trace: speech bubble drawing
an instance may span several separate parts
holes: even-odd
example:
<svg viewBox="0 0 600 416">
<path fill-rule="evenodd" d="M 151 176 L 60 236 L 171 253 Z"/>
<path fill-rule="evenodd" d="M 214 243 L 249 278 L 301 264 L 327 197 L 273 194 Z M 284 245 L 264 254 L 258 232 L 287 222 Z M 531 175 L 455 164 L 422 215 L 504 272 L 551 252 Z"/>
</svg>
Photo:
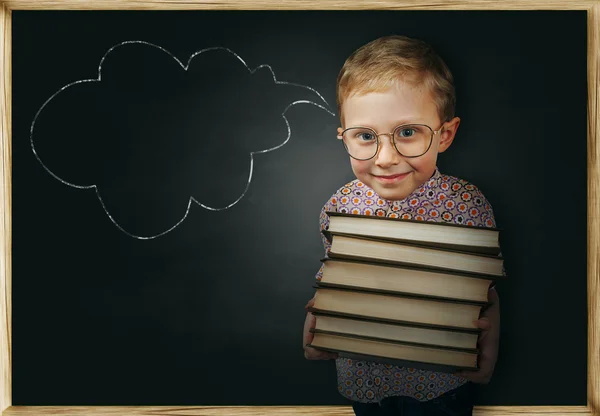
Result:
<svg viewBox="0 0 600 416">
<path fill-rule="evenodd" d="M 178 227 L 188 216 L 192 202 L 207 210 L 220 211 L 231 208 L 244 198 L 251 184 L 254 165 L 254 155 L 273 151 L 285 145 L 291 138 L 291 127 L 285 115 L 290 108 L 299 104 L 308 104 L 319 108 L 334 116 L 327 102 L 317 90 L 307 86 L 278 80 L 270 65 L 260 65 L 252 70 L 239 55 L 224 47 L 211 47 L 193 53 L 185 65 L 166 49 L 144 41 L 126 41 L 109 48 L 100 61 L 97 79 L 78 80 L 61 88 L 43 103 L 32 121 L 30 132 L 30 142 L 33 153 L 45 170 L 62 183 L 78 189 L 94 189 L 103 210 L 118 229 L 135 239 L 148 240 L 162 236 Z M 144 236 L 130 229 L 146 229 L 158 223 L 162 230 Z M 166 208 L 164 200 L 174 202 Z M 186 199 L 185 206 L 177 203 Z"/>
</svg>

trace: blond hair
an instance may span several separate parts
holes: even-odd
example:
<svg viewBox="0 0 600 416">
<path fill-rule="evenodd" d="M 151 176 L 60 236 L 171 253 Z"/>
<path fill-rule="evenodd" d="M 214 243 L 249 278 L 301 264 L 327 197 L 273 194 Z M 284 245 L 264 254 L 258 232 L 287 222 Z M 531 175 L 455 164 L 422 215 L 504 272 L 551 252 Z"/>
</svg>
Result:
<svg viewBox="0 0 600 416">
<path fill-rule="evenodd" d="M 409 38 L 405 36 L 394 35 L 379 38 L 359 48 L 347 59 L 338 76 L 336 89 L 338 112 L 342 115 L 341 109 L 345 99 L 352 95 L 386 91 L 401 80 L 426 86 L 432 95 L 441 121 L 450 121 L 454 116 L 456 97 L 452 74 L 442 59 L 438 56 L 430 45 L 423 41 Z"/>
</svg>

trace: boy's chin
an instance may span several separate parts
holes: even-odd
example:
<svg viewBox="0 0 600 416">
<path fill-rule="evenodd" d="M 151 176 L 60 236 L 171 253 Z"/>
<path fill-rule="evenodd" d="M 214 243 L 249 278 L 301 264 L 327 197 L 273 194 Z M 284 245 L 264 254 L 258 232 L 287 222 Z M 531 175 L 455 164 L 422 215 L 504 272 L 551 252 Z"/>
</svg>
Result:
<svg viewBox="0 0 600 416">
<path fill-rule="evenodd" d="M 398 201 L 403 200 L 410 194 L 402 193 L 392 193 L 388 194 L 384 193 L 382 196 L 380 193 L 380 197 L 386 200 L 391 201 Z"/>
<path fill-rule="evenodd" d="M 377 184 L 373 184 L 373 186 L 370 186 L 377 194 L 380 198 L 387 200 L 392 201 L 402 200 L 409 196 L 413 191 L 404 187 L 383 187 Z"/>
</svg>

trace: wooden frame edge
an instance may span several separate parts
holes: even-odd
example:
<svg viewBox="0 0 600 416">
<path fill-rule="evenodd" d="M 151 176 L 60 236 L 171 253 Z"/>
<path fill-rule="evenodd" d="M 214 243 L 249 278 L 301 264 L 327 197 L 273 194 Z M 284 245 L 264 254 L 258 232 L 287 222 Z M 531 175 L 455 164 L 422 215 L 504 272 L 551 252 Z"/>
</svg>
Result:
<svg viewBox="0 0 600 416">
<path fill-rule="evenodd" d="M 0 411 L 2 415 L 52 415 L 109 416 L 120 415 L 153 416 L 157 414 L 185 416 L 192 415 L 311 415 L 341 416 L 354 414 L 349 406 L 120 406 L 94 407 L 68 406 L 12 406 L 12 296 L 12 214 L 11 182 L 12 163 L 11 144 L 12 114 L 11 103 L 12 71 L 11 58 L 12 10 L 137 10 L 246 9 L 250 10 L 271 9 L 417 9 L 440 10 L 588 10 L 588 146 L 587 162 L 588 182 L 588 369 L 587 406 L 475 406 L 474 415 L 506 416 L 519 414 L 540 415 L 570 414 L 600 416 L 600 328 L 594 325 L 600 318 L 600 145 L 597 139 L 600 126 L 600 0 L 531 1 L 510 0 L 505 3 L 488 0 L 431 2 L 419 0 L 413 2 L 388 0 L 378 1 L 336 0 L 322 4 L 315 0 L 281 0 L 277 2 L 268 0 L 203 1 L 199 0 L 189 2 L 177 0 L 101 0 L 90 2 L 71 0 L 0 0 L 0 63 L 3 71 L 0 77 L 0 151 L 2 162 L 0 169 L 0 380 Z"/>
<path fill-rule="evenodd" d="M 0 320 L 2 326 L 0 332 L 0 377 L 1 387 L 0 398 L 0 411 L 11 405 L 12 393 L 11 367 L 12 359 L 12 327 L 11 314 L 12 310 L 11 279 L 12 254 L 11 249 L 12 238 L 11 229 L 12 224 L 11 185 L 11 131 L 12 125 L 11 106 L 11 11 L 5 5 L 0 4 L 0 47 L 2 51 L 0 57 L 0 64 L 2 71 L 0 78 L 0 151 L 2 162 L 0 169 L 0 239 L 0 309 Z"/>
<path fill-rule="evenodd" d="M 587 154 L 588 180 L 588 303 L 588 407 L 596 414 L 600 414 L 600 328 L 597 324 L 600 320 L 600 159 L 600 143 L 597 136 L 600 131 L 600 35 L 600 4 L 597 3 L 588 10 L 588 132 L 588 150 Z"/>
<path fill-rule="evenodd" d="M 248 407 L 240 406 L 194 406 L 126 407 L 78 407 L 46 406 L 42 407 L 30 406 L 24 407 L 16 406 L 8 409 L 1 415 L 6 416 L 31 416 L 50 415 L 73 416 L 119 416 L 123 415 L 132 416 L 194 416 L 198 415 L 207 416 L 255 416 L 259 415 L 294 416 L 353 416 L 354 412 L 350 406 L 252 406 Z M 474 416 L 510 416 L 521 415 L 542 416 L 547 415 L 556 416 L 561 415 L 596 416 L 588 406 L 527 406 L 523 407 L 505 406 L 492 406 L 484 407 L 476 406 L 473 413 Z"/>
<path fill-rule="evenodd" d="M 509 0 L 500 3 L 495 0 L 443 0 L 439 1 L 431 0 L 328 0 L 319 2 L 315 0 L 170 0 L 97 0 L 90 1 L 74 0 L 0 0 L 11 10 L 108 10 L 112 9 L 127 10 L 199 10 L 206 9 L 233 10 L 262 10 L 266 9 L 275 10 L 368 10 L 376 9 L 397 10 L 425 9 L 432 10 L 555 10 L 589 10 L 599 0 Z"/>
</svg>

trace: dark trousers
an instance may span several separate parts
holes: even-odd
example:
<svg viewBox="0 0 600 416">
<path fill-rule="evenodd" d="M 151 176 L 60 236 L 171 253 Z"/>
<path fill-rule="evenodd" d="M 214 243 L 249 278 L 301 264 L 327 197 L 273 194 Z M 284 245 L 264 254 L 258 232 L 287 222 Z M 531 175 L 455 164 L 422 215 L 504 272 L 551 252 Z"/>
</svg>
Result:
<svg viewBox="0 0 600 416">
<path fill-rule="evenodd" d="M 386 398 L 379 403 L 367 403 L 353 402 L 353 409 L 356 416 L 472 416 L 474 397 L 474 387 L 472 382 L 467 383 L 436 398 L 428 401 L 422 402 L 410 397 L 395 396 Z"/>
</svg>

